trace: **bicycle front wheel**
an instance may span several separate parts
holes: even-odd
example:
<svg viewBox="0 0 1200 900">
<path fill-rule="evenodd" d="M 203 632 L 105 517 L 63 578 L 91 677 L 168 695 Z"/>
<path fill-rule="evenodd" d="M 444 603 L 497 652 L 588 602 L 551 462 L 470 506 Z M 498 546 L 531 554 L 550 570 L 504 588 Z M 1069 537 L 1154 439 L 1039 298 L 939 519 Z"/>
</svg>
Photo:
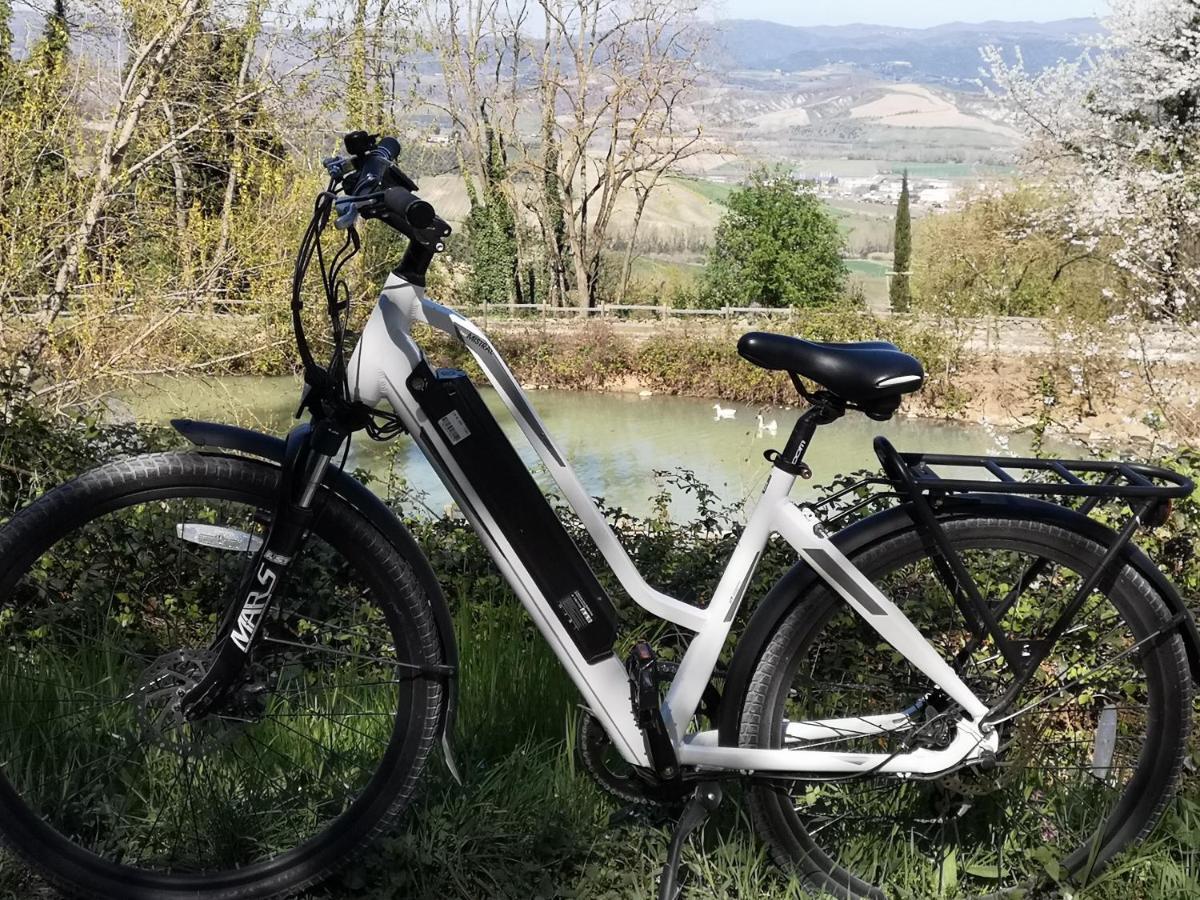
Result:
<svg viewBox="0 0 1200 900">
<path fill-rule="evenodd" d="M 1191 683 L 1183 640 L 1175 633 L 1159 635 L 1171 618 L 1157 590 L 1127 565 L 1089 596 L 1068 630 L 1052 649 L 1000 729 L 1001 746 L 994 767 L 967 768 L 929 781 L 873 775 L 844 781 L 795 781 L 754 788 L 751 801 L 754 823 L 779 862 L 799 871 L 813 887 L 838 897 L 966 897 L 1020 895 L 1087 881 L 1124 847 L 1148 833 L 1172 796 L 1180 778 L 1190 723 Z M 912 711 L 912 726 L 884 737 L 847 737 L 806 743 L 805 748 L 853 752 L 891 752 L 946 745 L 959 712 L 949 701 L 926 700 L 934 686 L 824 586 L 796 602 L 765 645 L 746 698 L 740 735 L 743 746 L 786 748 L 785 723 Z M 1000 623 L 1014 641 L 1037 643 L 1104 554 L 1098 543 L 1057 525 L 1024 519 L 970 518 L 944 522 L 946 533 L 987 600 L 995 605 L 1019 585 L 1026 586 Z M 967 653 L 968 629 L 928 558 L 919 534 L 910 529 L 862 551 L 852 561 L 897 604 L 948 661 L 959 658 L 959 676 L 985 701 L 999 697 L 1015 675 L 989 641 Z"/>
<path fill-rule="evenodd" d="M 409 802 L 435 738 L 443 697 L 440 648 L 428 599 L 413 569 L 425 561 L 405 558 L 363 516 L 332 493 L 324 496 L 310 537 L 292 565 L 288 584 L 268 615 L 240 683 L 209 715 L 192 721 L 183 716 L 176 701 L 202 678 L 215 654 L 208 648 L 256 543 L 264 537 L 280 470 L 256 461 L 187 453 L 148 456 L 103 466 L 42 497 L 0 530 L 0 828 L 5 842 L 58 886 L 74 894 L 130 900 L 257 898 L 291 894 L 326 876 L 393 820 Z"/>
</svg>

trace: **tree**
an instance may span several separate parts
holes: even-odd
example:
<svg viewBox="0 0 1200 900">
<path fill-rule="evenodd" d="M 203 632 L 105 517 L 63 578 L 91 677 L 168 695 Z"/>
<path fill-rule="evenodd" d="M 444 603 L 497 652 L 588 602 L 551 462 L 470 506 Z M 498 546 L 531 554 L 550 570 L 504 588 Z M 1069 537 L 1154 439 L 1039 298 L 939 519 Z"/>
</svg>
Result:
<svg viewBox="0 0 1200 900">
<path fill-rule="evenodd" d="M 444 102 L 429 101 L 452 122 L 459 167 L 471 205 L 465 232 L 470 245 L 471 275 L 466 289 L 473 302 L 523 302 L 520 274 L 521 252 L 518 224 L 521 210 L 508 158 L 510 144 L 518 142 L 517 116 L 521 108 L 521 68 L 530 60 L 522 30 L 527 14 L 525 6 L 510 6 L 497 0 L 444 0 L 444 4 L 429 4 L 425 10 L 431 33 L 435 33 L 444 82 Z"/>
<path fill-rule="evenodd" d="M 11 51 L 13 36 L 10 25 L 12 10 L 11 0 L 0 0 L 0 78 L 3 78 L 12 62 Z"/>
<path fill-rule="evenodd" d="M 68 306 L 82 274 L 95 275 L 103 282 L 108 251 L 139 249 L 146 243 L 131 236 L 126 223 L 137 206 L 138 193 L 163 162 L 179 161 L 176 152 L 198 136 L 219 128 L 222 118 L 253 103 L 271 87 L 265 80 L 241 90 L 226 88 L 219 101 L 186 107 L 187 120 L 171 122 L 166 113 L 175 81 L 188 76 L 178 69 L 186 58 L 189 38 L 196 37 L 198 24 L 207 21 L 212 28 L 225 26 L 210 14 L 210 0 L 179 0 L 172 4 L 128 4 L 118 7 L 118 19 L 130 49 L 120 68 L 113 98 L 98 144 L 89 150 L 86 173 L 69 172 L 77 198 L 68 209 L 69 222 L 62 235 L 56 235 L 44 256 L 48 282 L 36 309 L 37 327 L 9 368 L 26 380 L 37 377 L 42 354 L 51 341 L 55 320 Z M 169 127 L 165 134 L 152 127 L 154 114 L 162 108 Z M 250 45 L 230 43 L 228 49 L 245 54 L 252 52 Z M 284 77 L 311 61 L 303 60 L 279 77 Z M 0 239 L 4 239 L 4 217 L 0 215 Z M 260 12 L 260 3 L 251 7 Z"/>
<path fill-rule="evenodd" d="M 1033 75 L 1025 70 L 1019 51 L 1014 63 L 1007 62 L 999 49 L 988 47 L 983 53 L 1015 122 L 1029 137 L 1025 161 L 1030 174 L 1053 186 L 1060 199 L 1047 215 L 1046 225 L 1080 248 L 1095 249 L 1110 235 L 1118 239 L 1109 257 L 1129 276 L 1133 310 L 1156 318 L 1193 319 L 1200 314 L 1200 97 L 1200 0 L 1112 0 L 1106 35 L 1098 39 L 1083 58 Z"/>
<path fill-rule="evenodd" d="M 1065 241 L 1059 229 L 1043 226 L 1051 200 L 1038 191 L 1026 187 L 1000 192 L 986 192 L 967 197 L 961 209 L 921 219 L 914 231 L 911 288 L 913 305 L 920 310 L 941 315 L 1045 316 L 1058 313 L 1090 319 L 1105 317 L 1105 297 L 1124 291 L 1122 272 L 1105 259 L 1106 244 L 1094 251 Z"/>
<path fill-rule="evenodd" d="M 664 170 L 700 149 L 700 126 L 681 127 L 675 114 L 701 75 L 701 62 L 706 44 L 692 0 L 538 0 L 545 17 L 546 34 L 542 70 L 544 121 L 550 126 L 546 141 L 554 146 L 552 157 L 557 167 L 554 192 L 560 200 L 564 242 L 576 305 L 585 308 L 596 304 L 617 198 L 637 180 L 640 185 L 636 202 L 642 209 Z"/>
<path fill-rule="evenodd" d="M 467 295 L 472 303 L 504 303 L 509 301 L 514 285 L 519 283 L 517 268 L 516 224 L 510 207 L 502 191 L 505 178 L 505 162 L 500 148 L 493 138 L 488 161 L 488 175 L 484 181 L 484 195 L 480 197 L 469 180 L 468 186 L 471 208 L 466 221 L 466 235 L 470 245 L 471 274 L 467 284 Z"/>
<path fill-rule="evenodd" d="M 836 222 L 808 186 L 781 170 L 755 169 L 746 185 L 729 196 L 727 209 L 718 226 L 705 273 L 701 302 L 708 306 L 803 307 L 829 305 L 841 297 L 847 271 L 840 256 L 844 243 Z"/>
<path fill-rule="evenodd" d="M 427 100 L 454 123 L 464 179 L 480 182 L 479 197 L 504 197 L 510 206 L 518 257 L 513 279 L 514 293 L 521 294 L 519 277 L 539 252 L 551 304 L 569 301 L 586 308 L 598 302 L 604 258 L 612 249 L 609 236 L 619 196 L 634 194 L 634 220 L 626 241 L 633 241 L 647 200 L 671 166 L 701 149 L 699 125 L 681 122 L 679 113 L 698 78 L 705 34 L 694 0 L 536 0 L 542 17 L 540 38 L 531 39 L 525 26 L 530 4 L 485 0 L 444 0 L 424 7 L 439 50 L 446 97 Z M 492 186 L 489 161 L 495 145 L 505 161 L 503 180 Z M 536 221 L 541 247 L 529 246 L 523 224 L 531 215 Z M 534 134 L 524 130 L 534 107 L 540 126 Z M 617 277 L 622 282 L 632 259 L 626 259 Z"/>
<path fill-rule="evenodd" d="M 911 258 L 911 225 L 908 174 L 906 169 L 903 175 L 901 192 L 898 203 L 895 222 L 893 274 L 889 285 L 891 307 L 894 312 L 907 312 L 911 304 L 909 273 Z"/>
<path fill-rule="evenodd" d="M 47 250 L 58 243 L 69 227 L 71 212 L 79 200 L 79 178 L 68 165 L 74 151 L 81 143 L 81 125 L 69 49 L 70 36 L 64 0 L 58 0 L 48 12 L 41 35 L 22 61 L 11 57 L 10 3 L 0 5 L 0 146 L 0 216 L 0 296 L 10 292 L 29 295 L 42 291 L 47 268 L 55 262 Z"/>
</svg>

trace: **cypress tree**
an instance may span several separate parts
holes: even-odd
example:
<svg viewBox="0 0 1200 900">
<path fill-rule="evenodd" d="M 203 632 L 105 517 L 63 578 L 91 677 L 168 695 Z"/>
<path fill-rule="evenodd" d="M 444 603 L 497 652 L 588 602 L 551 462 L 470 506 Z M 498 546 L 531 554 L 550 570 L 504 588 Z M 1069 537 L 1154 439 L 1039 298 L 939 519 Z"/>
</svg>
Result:
<svg viewBox="0 0 1200 900">
<path fill-rule="evenodd" d="M 911 260 L 911 233 L 910 200 L 907 169 L 903 175 L 901 194 L 898 203 L 895 223 L 893 275 L 890 284 L 890 301 L 892 310 L 896 312 L 905 312 L 910 308 L 911 300 L 908 274 Z"/>
</svg>

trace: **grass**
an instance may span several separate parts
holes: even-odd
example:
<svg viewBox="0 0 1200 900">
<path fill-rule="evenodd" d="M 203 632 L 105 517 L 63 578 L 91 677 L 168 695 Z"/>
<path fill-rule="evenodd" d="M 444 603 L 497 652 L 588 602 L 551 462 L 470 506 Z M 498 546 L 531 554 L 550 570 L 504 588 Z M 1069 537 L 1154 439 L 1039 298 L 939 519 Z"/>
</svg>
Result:
<svg viewBox="0 0 1200 900">
<path fill-rule="evenodd" d="M 574 687 L 520 608 L 483 601 L 461 607 L 456 617 L 463 666 L 459 758 L 465 785 L 454 784 L 439 761 L 432 766 L 428 789 L 400 832 L 384 840 L 364 861 L 313 896 L 314 900 L 432 898 L 639 898 L 652 897 L 670 836 L 666 828 L 637 821 L 617 827 L 609 821 L 618 808 L 577 764 L 572 751 L 578 699 Z M 695 873 L 688 898 L 746 897 L 798 898 L 806 896 L 798 882 L 779 873 L 750 834 L 749 824 L 732 802 L 689 848 L 686 859 Z"/>
<path fill-rule="evenodd" d="M 675 177 L 673 181 L 713 202 L 724 205 L 732 193 L 740 186 L 733 183 L 712 181 L 707 179 L 683 177 Z"/>
<path fill-rule="evenodd" d="M 671 257 L 640 255 L 633 260 L 632 272 L 633 278 L 676 283 L 694 283 L 704 272 L 704 259 L 682 259 Z"/>
<path fill-rule="evenodd" d="M 849 259 L 844 262 L 849 273 L 880 278 L 885 278 L 891 267 L 888 263 L 866 259 Z"/>
<path fill-rule="evenodd" d="M 614 825 L 609 820 L 617 808 L 580 769 L 571 753 L 576 705 L 575 690 L 520 608 L 486 595 L 458 605 L 456 622 L 463 659 L 459 753 L 465 784 L 459 788 L 436 759 L 431 764 L 426 788 L 400 828 L 384 837 L 364 858 L 308 897 L 312 900 L 439 900 L 589 898 L 636 900 L 652 896 L 669 835 L 664 825 Z M 690 874 L 687 900 L 746 898 L 793 900 L 808 896 L 797 881 L 778 870 L 753 836 L 734 788 L 721 811 L 689 846 L 684 858 Z M 1076 900 L 1195 897 L 1200 885 L 1200 789 L 1192 782 L 1154 835 L 1085 890 L 1075 893 Z M 0 860 L 0 896 L 15 898 L 50 896 L 11 859 Z M 895 896 L 914 896 L 899 885 Z"/>
<path fill-rule="evenodd" d="M 309 897 L 313 900 L 398 900 L 402 898 L 546 898 L 644 898 L 652 895 L 669 836 L 666 823 L 613 822 L 619 807 L 594 785 L 572 754 L 578 700 L 575 689 L 522 610 L 495 580 L 459 578 L 447 572 L 462 663 L 457 755 L 465 783 L 457 786 L 439 760 L 431 760 L 424 789 L 408 815 L 357 862 Z M 687 899 L 770 898 L 789 900 L 806 896 L 799 882 L 774 866 L 750 829 L 736 786 L 721 811 L 689 845 L 685 857 L 690 875 Z M 1200 888 L 1200 787 L 1192 780 L 1153 836 L 1088 887 L 1072 895 L 1080 900 L 1194 897 Z M 49 896 L 12 858 L 0 858 L 0 895 L 15 898 Z M 927 897 L 915 868 L 910 880 L 891 885 L 896 897 Z M 90 748 L 45 736 L 44 744 L 81 761 Z M 119 662 L 105 655 L 96 663 L 119 668 Z M 20 700 L 6 683 L 6 701 Z M 68 682 L 65 669 L 51 680 Z"/>
<path fill-rule="evenodd" d="M 669 837 L 666 826 L 637 823 L 615 827 L 609 820 L 618 807 L 596 788 L 571 754 L 576 700 L 573 687 L 518 608 L 483 603 L 459 612 L 456 623 L 464 656 L 460 726 L 464 787 L 455 786 L 438 763 L 425 794 L 399 833 L 386 839 L 365 860 L 313 899 L 398 898 L 603 898 L 637 900 L 652 896 Z M 684 857 L 690 874 L 687 900 L 746 898 L 793 900 L 808 896 L 796 879 L 779 871 L 752 833 L 736 788 L 729 791 L 726 804 L 699 837 L 693 839 Z M 1075 894 L 1076 900 L 1195 897 L 1200 887 L 1200 786 L 1191 783 L 1151 839 L 1124 857 L 1090 887 Z M 898 885 L 896 896 L 924 896 Z"/>
</svg>

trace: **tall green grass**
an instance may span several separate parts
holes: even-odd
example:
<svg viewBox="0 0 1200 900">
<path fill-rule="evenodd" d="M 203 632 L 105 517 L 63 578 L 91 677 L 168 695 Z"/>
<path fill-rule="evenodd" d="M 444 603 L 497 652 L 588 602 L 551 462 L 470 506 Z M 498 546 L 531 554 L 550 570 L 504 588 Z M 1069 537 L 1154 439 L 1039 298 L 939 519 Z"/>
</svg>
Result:
<svg viewBox="0 0 1200 900">
<path fill-rule="evenodd" d="M 439 761 L 432 761 L 425 789 L 401 825 L 345 872 L 311 896 L 314 900 L 416 898 L 514 898 L 643 898 L 652 896 L 669 836 L 666 823 L 609 823 L 617 808 L 578 766 L 572 754 L 577 698 L 573 687 L 519 606 L 499 597 L 458 598 L 456 621 L 462 655 L 458 755 L 465 784 L 459 788 Z M 1154 835 L 1074 896 L 1082 900 L 1200 897 L 1200 786 L 1191 780 Z M 808 896 L 796 880 L 778 870 L 755 840 L 733 789 L 724 808 L 686 850 L 690 898 L 798 898 Z M 0 897 L 20 898 L 51 896 L 14 859 L 0 858 Z M 924 897 L 924 887 L 915 873 L 912 881 L 891 884 L 895 897 Z"/>
<path fill-rule="evenodd" d="M 459 602 L 456 621 L 463 658 L 459 734 L 464 786 L 454 784 L 440 763 L 433 766 L 427 788 L 399 831 L 367 855 L 363 862 L 313 897 L 432 900 L 436 898 L 559 898 L 640 899 L 654 896 L 671 823 L 634 820 L 619 825 L 610 821 L 620 808 L 594 785 L 571 754 L 577 697 L 571 684 L 520 608 L 486 601 L 478 603 Z M 1192 780 L 1151 839 L 1124 856 L 1092 885 L 1072 895 L 1079 900 L 1119 900 L 1200 897 L 1200 786 Z M 689 900 L 809 897 L 799 882 L 776 867 L 756 839 L 740 806 L 741 793 L 733 787 L 723 808 L 686 850 Z M 896 897 L 927 898 L 928 865 L 889 886 Z"/>
</svg>

